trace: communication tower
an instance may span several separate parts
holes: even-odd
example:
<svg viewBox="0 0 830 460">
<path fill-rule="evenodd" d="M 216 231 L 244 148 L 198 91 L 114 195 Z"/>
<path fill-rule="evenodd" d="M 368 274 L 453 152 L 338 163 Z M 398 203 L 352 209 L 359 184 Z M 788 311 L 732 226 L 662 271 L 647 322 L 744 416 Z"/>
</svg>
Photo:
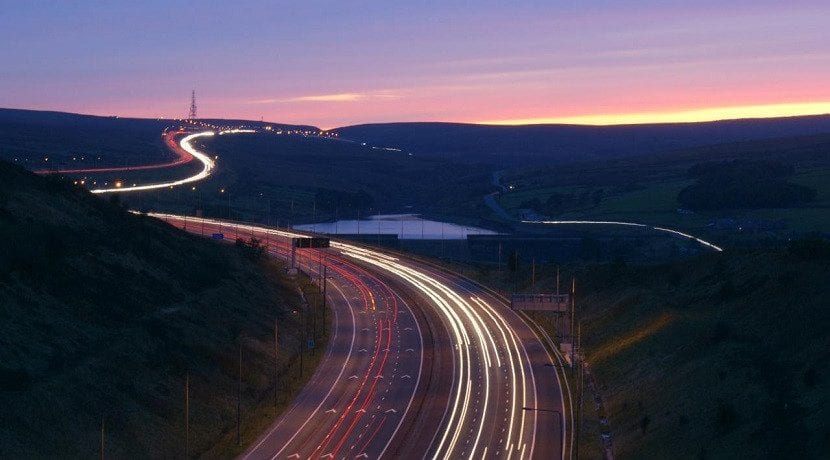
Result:
<svg viewBox="0 0 830 460">
<path fill-rule="evenodd" d="M 195 94 L 195 90 L 192 90 L 191 101 L 189 113 L 188 118 L 189 120 L 193 120 L 197 119 L 197 107 Z"/>
</svg>

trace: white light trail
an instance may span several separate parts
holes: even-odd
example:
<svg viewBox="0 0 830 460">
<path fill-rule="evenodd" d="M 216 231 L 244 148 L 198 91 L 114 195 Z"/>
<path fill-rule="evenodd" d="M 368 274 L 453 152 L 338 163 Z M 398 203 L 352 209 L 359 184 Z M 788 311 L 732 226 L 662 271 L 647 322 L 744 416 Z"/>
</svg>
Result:
<svg viewBox="0 0 830 460">
<path fill-rule="evenodd" d="M 194 148 L 189 142 L 195 139 L 202 137 L 210 137 L 216 134 L 212 131 L 206 131 L 189 135 L 183 138 L 180 142 L 181 148 L 186 151 L 203 164 L 202 170 L 196 174 L 179 180 L 159 183 L 154 183 L 130 187 L 120 187 L 91 189 L 90 192 L 95 194 L 106 193 L 116 193 L 157 189 L 170 187 L 195 182 L 204 179 L 210 175 L 215 166 L 215 162 L 210 157 Z"/>
<path fill-rule="evenodd" d="M 468 411 L 472 404 L 472 359 L 468 328 L 477 339 L 475 348 L 478 352 L 478 370 L 482 375 L 484 387 L 484 397 L 479 408 L 481 412 L 473 441 L 469 447 L 469 456 L 474 456 L 480 442 L 486 422 L 488 405 L 494 404 L 497 397 L 490 391 L 492 356 L 496 356 L 500 367 L 503 362 L 498 356 L 497 336 L 505 340 L 501 346 L 509 352 L 507 363 L 512 380 L 510 385 L 513 396 L 510 401 L 510 412 L 508 432 L 511 436 L 518 432 L 517 447 L 524 436 L 524 423 L 525 415 L 517 396 L 518 391 L 522 392 L 522 405 L 527 403 L 527 387 L 525 370 L 520 356 L 510 351 L 520 349 L 512 333 L 504 333 L 495 336 L 475 308 L 455 291 L 437 279 L 420 270 L 376 256 L 374 251 L 363 250 L 359 252 L 346 250 L 344 254 L 377 266 L 404 279 L 427 295 L 438 308 L 438 312 L 445 316 L 454 333 L 457 346 L 456 353 L 457 379 L 458 385 L 455 390 L 454 402 L 451 406 L 447 427 L 439 441 L 433 459 L 458 456 L 457 448 L 462 434 L 467 431 L 465 424 Z M 500 333 L 502 326 L 509 327 L 494 309 L 479 299 L 472 299 L 491 318 L 497 317 L 501 320 L 494 321 Z M 517 414 L 521 419 L 519 430 L 515 429 Z M 521 374 L 521 384 L 515 378 Z"/>
<path fill-rule="evenodd" d="M 219 132 L 218 134 L 221 135 L 229 134 L 248 133 L 256 133 L 256 131 L 251 129 L 232 129 L 228 130 L 224 130 Z"/>
<path fill-rule="evenodd" d="M 640 223 L 613 221 L 570 220 L 554 221 L 539 221 L 523 220 L 522 223 L 533 224 L 558 225 L 579 224 L 613 225 L 649 228 L 658 231 L 670 233 L 692 240 L 700 244 L 708 247 L 718 252 L 723 252 L 722 248 L 712 243 L 695 236 L 675 230 L 663 227 L 649 225 Z"/>
<path fill-rule="evenodd" d="M 433 459 L 459 457 L 463 449 L 466 457 L 472 458 L 476 452 L 488 452 L 481 445 L 487 423 L 494 415 L 486 412 L 495 407 L 502 396 L 490 387 L 496 383 L 497 369 L 506 365 L 511 396 L 508 398 L 507 437 L 504 444 L 509 447 L 506 456 L 519 451 L 519 458 L 524 458 L 526 414 L 523 408 L 528 405 L 528 380 L 533 381 L 533 374 L 527 368 L 521 352 L 524 348 L 508 323 L 494 307 L 478 296 L 466 297 L 425 270 L 413 267 L 383 253 L 345 243 L 331 241 L 331 247 L 340 251 L 344 255 L 377 267 L 400 278 L 425 295 L 437 312 L 445 319 L 453 344 L 453 386 L 450 405 L 439 423 L 446 427 L 433 441 L 434 450 Z M 255 231 L 288 238 L 303 237 L 308 235 L 243 224 L 235 227 L 241 232 Z M 483 385 L 483 400 L 474 403 L 473 387 L 476 381 Z M 190 217 L 191 222 L 222 225 L 224 221 L 206 218 Z M 158 213 L 149 213 L 153 217 L 181 220 L 182 216 Z M 477 420 L 473 421 L 472 413 L 474 409 L 480 412 Z M 499 355 L 499 348 L 507 352 L 504 360 Z M 473 433 L 472 439 L 462 440 L 466 433 Z M 502 419 L 500 414 L 495 416 L 500 424 Z M 535 381 L 532 390 L 535 396 Z M 535 439 L 535 428 L 532 432 Z"/>
</svg>

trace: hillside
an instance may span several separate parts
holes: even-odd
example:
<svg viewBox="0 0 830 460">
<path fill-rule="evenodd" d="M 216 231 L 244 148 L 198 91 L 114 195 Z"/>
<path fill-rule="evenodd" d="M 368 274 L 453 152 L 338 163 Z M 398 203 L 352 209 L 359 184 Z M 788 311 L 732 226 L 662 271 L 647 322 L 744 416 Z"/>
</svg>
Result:
<svg viewBox="0 0 830 460">
<path fill-rule="evenodd" d="M 296 284 L 284 277 L 282 269 L 273 262 L 251 256 L 232 245 L 222 245 L 188 235 L 152 218 L 129 214 L 118 204 L 94 197 L 60 179 L 38 177 L 8 163 L 0 162 L 0 407 L 0 458 L 98 456 L 102 419 L 105 425 L 107 455 L 125 458 L 179 457 L 184 455 L 184 394 L 186 374 L 190 381 L 190 453 L 205 453 L 235 435 L 239 344 L 243 354 L 243 419 L 247 425 L 253 412 L 264 406 L 273 416 L 273 320 L 280 322 L 280 340 L 285 350 L 296 350 L 299 342 L 298 326 L 290 313 L 300 302 Z M 280 357 L 281 374 L 288 374 L 294 356 L 288 353 Z"/>
<path fill-rule="evenodd" d="M 562 280 L 576 279 L 576 304 L 584 354 L 596 379 L 597 393 L 587 382 L 584 398 L 580 458 L 599 458 L 600 433 L 607 430 L 598 420 L 607 415 L 616 458 L 658 459 L 667 458 L 822 458 L 830 449 L 825 422 L 830 416 L 830 339 L 826 332 L 830 324 L 830 240 L 796 240 L 787 246 L 761 251 L 730 250 L 671 263 L 649 266 L 628 265 L 620 262 L 603 265 L 578 265 L 562 267 Z M 492 286 L 512 287 L 512 275 L 483 269 L 477 276 Z M 552 265 L 536 266 L 536 286 L 555 286 L 556 268 Z M 530 291 L 530 266 L 523 264 L 517 277 L 519 290 Z M 552 331 L 549 315 L 533 314 Z M 597 411 L 594 401 L 597 394 L 602 397 L 604 411 Z"/>
<path fill-rule="evenodd" d="M 516 168 L 502 174 L 502 184 L 510 188 L 499 195 L 499 204 L 516 216 L 522 209 L 531 209 L 539 214 L 562 220 L 592 219 L 642 222 L 679 228 L 726 243 L 733 239 L 788 239 L 793 233 L 826 232 L 830 226 L 830 133 L 741 142 L 662 152 L 604 161 L 586 161 L 569 164 Z M 804 191 L 810 199 L 785 202 L 780 199 L 791 187 Z M 684 199 L 680 194 L 690 188 L 694 193 Z M 763 192 L 769 196 L 766 200 L 758 196 Z"/>
<path fill-rule="evenodd" d="M 415 153 L 442 157 L 465 162 L 484 162 L 498 166 L 513 166 L 617 158 L 669 150 L 732 142 L 811 134 L 830 133 L 830 115 L 783 118 L 733 120 L 699 123 L 606 126 L 553 125 L 500 126 L 450 123 L 394 123 L 347 126 L 333 130 L 345 139 L 351 139 L 381 147 L 392 147 Z"/>
<path fill-rule="evenodd" d="M 312 136 L 289 136 L 270 133 L 258 133 L 235 136 L 214 137 L 203 141 L 207 151 L 219 156 L 219 170 L 204 185 L 205 189 L 224 187 L 232 191 L 233 210 L 258 220 L 266 219 L 266 214 L 295 222 L 364 216 L 374 213 L 424 212 L 475 215 L 476 209 L 470 209 L 467 203 L 481 203 L 481 196 L 490 190 L 489 173 L 484 167 L 459 164 L 448 159 L 432 158 L 364 146 L 357 143 Z M 227 197 L 207 193 L 202 197 L 206 212 L 221 215 L 227 211 Z"/>
<path fill-rule="evenodd" d="M 830 450 L 825 423 L 830 413 L 827 366 L 830 361 L 830 343 L 826 331 L 830 323 L 827 299 L 830 294 L 830 244 L 825 240 L 818 244 L 800 243 L 775 251 L 713 255 L 668 266 L 644 268 L 617 266 L 588 270 L 581 276 L 579 306 L 586 357 L 595 373 L 614 437 L 615 450 L 621 458 L 814 458 Z M 583 410 L 594 421 L 585 425 L 595 441 L 599 430 L 590 392 Z"/>
<path fill-rule="evenodd" d="M 177 127 L 182 123 L 176 120 L 105 117 L 61 112 L 39 111 L 0 108 L 0 159 L 19 164 L 30 170 L 68 168 L 86 168 L 154 163 L 172 158 L 173 154 L 165 147 L 160 135 L 165 128 Z M 315 127 L 237 120 L 203 119 L 205 123 L 236 126 L 242 124 L 254 127 L 268 126 L 285 129 L 319 130 Z"/>
</svg>

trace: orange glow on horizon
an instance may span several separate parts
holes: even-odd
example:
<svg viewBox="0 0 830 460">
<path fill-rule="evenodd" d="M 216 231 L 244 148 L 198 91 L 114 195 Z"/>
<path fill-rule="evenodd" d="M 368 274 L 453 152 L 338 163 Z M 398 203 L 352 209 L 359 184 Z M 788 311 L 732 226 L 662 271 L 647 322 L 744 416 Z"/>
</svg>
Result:
<svg viewBox="0 0 830 460">
<path fill-rule="evenodd" d="M 759 118 L 768 118 L 830 114 L 830 102 L 810 102 L 808 103 L 790 103 L 755 105 L 704 108 L 670 111 L 653 111 L 626 113 L 600 114 L 567 116 L 487 120 L 473 122 L 478 124 L 499 125 L 562 124 L 589 125 L 605 126 L 610 125 L 648 124 L 661 123 L 689 123 L 736 119 Z"/>
</svg>

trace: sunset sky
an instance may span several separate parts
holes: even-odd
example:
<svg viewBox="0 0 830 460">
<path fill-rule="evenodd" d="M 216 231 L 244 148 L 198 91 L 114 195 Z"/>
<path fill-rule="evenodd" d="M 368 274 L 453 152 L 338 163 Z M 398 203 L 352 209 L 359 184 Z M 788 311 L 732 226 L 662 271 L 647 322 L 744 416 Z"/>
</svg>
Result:
<svg viewBox="0 0 830 460">
<path fill-rule="evenodd" d="M 587 1 L 471 2 L 312 1 L 306 2 L 190 2 L 168 1 L 116 2 L 0 2 L 0 107 L 58 110 L 105 115 L 178 118 L 187 114 L 191 89 L 196 89 L 200 117 L 257 119 L 331 127 L 370 122 L 431 121 L 514 123 L 570 122 L 595 124 L 701 120 L 830 112 L 830 1 Z"/>
</svg>

